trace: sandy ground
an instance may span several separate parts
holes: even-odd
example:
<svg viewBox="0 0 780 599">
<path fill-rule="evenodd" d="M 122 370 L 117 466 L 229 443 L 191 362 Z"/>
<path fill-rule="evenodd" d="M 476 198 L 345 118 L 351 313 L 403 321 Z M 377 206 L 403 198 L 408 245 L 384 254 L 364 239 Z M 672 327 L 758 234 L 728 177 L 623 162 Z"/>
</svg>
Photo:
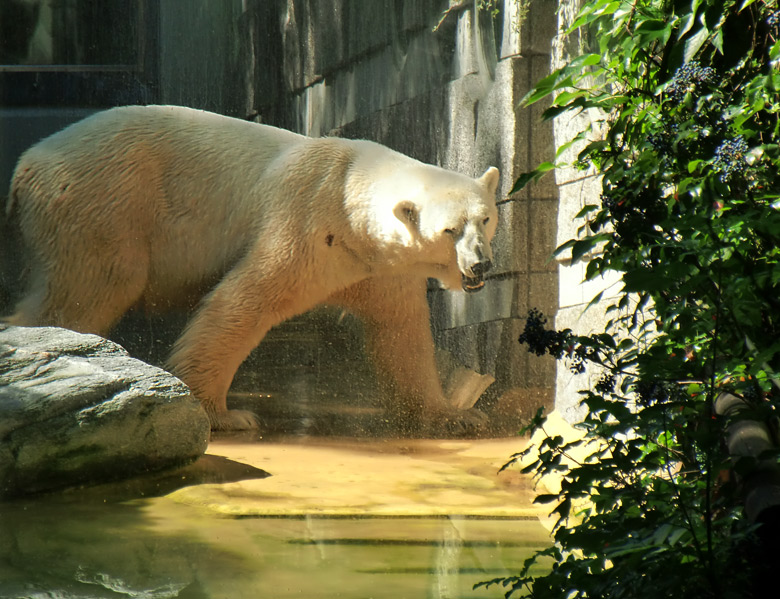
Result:
<svg viewBox="0 0 780 599">
<path fill-rule="evenodd" d="M 169 495 L 175 501 L 202 507 L 226 516 L 335 515 L 410 516 L 436 516 L 456 514 L 483 517 L 518 517 L 539 515 L 539 509 L 533 505 L 532 481 L 515 470 L 499 471 L 500 467 L 526 444 L 519 438 L 488 440 L 379 440 L 296 437 L 257 443 L 233 436 L 213 439 L 205 457 L 191 469 L 195 474 L 182 474 L 202 479 L 198 484 L 184 486 Z M 209 484 L 209 472 L 222 474 L 222 479 Z"/>
</svg>

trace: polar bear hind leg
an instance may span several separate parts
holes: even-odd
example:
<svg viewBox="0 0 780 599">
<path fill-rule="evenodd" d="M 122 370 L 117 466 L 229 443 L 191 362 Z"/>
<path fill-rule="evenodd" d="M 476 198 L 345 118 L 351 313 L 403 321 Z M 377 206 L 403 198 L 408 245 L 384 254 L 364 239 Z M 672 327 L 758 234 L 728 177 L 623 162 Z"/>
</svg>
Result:
<svg viewBox="0 0 780 599">
<path fill-rule="evenodd" d="M 374 364 L 379 381 L 388 388 L 393 396 L 391 405 L 399 411 L 397 415 L 406 427 L 414 425 L 424 427 L 417 432 L 435 433 L 446 420 L 461 420 L 465 414 L 456 414 L 445 399 L 435 361 L 435 346 L 430 327 L 430 316 L 426 296 L 426 279 L 420 277 L 396 276 L 392 277 L 376 277 L 364 280 L 329 298 L 328 302 L 342 306 L 360 318 L 364 325 L 366 348 Z"/>
<path fill-rule="evenodd" d="M 146 284 L 148 269 L 148 255 L 143 251 L 96 251 L 93 245 L 87 242 L 77 243 L 65 241 L 71 245 L 65 248 L 58 247 L 57 240 L 52 240 L 46 257 L 34 261 L 26 293 L 18 303 L 14 314 L 8 319 L 9 323 L 21 326 L 58 326 L 80 332 L 106 336 L 112 327 L 140 298 Z"/>
</svg>

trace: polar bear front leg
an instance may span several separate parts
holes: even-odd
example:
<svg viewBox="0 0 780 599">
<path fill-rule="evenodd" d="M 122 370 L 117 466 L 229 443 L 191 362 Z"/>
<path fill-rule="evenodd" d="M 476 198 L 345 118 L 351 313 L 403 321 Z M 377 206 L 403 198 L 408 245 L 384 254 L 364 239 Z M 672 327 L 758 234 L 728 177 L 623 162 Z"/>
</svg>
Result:
<svg viewBox="0 0 780 599">
<path fill-rule="evenodd" d="M 194 396 L 200 401 L 208 416 L 212 430 L 242 430 L 259 428 L 259 423 L 255 414 L 245 410 L 227 410 L 226 397 L 236 371 L 245 358 L 262 339 L 270 326 L 258 326 L 257 321 L 235 313 L 230 307 L 219 301 L 219 293 L 214 293 L 198 311 L 176 343 L 168 361 L 168 366 L 173 373 L 189 386 Z"/>
<path fill-rule="evenodd" d="M 291 288 L 289 272 L 281 282 L 281 277 L 258 271 L 252 264 L 265 264 L 261 261 L 245 260 L 243 264 L 231 271 L 204 300 L 182 335 L 176 342 L 168 363 L 172 371 L 186 383 L 201 402 L 209 417 L 212 430 L 237 430 L 257 428 L 259 424 L 255 413 L 242 410 L 227 410 L 226 396 L 238 367 L 260 342 L 271 327 L 298 312 L 295 289 Z"/>
</svg>

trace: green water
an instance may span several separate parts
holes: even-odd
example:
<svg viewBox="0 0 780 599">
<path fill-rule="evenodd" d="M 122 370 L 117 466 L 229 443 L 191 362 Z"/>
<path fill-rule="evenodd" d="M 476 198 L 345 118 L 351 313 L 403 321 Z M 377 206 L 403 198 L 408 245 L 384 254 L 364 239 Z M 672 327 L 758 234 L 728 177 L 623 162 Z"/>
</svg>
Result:
<svg viewBox="0 0 780 599">
<path fill-rule="evenodd" d="M 116 503 L 46 501 L 20 502 L 0 506 L 0 598 L 57 598 L 230 599 L 253 598 L 432 598 L 439 599 L 503 597 L 502 588 L 471 589 L 476 582 L 516 573 L 526 557 L 549 541 L 546 532 L 535 519 L 478 519 L 466 517 L 422 518 L 221 518 L 164 497 Z"/>
</svg>

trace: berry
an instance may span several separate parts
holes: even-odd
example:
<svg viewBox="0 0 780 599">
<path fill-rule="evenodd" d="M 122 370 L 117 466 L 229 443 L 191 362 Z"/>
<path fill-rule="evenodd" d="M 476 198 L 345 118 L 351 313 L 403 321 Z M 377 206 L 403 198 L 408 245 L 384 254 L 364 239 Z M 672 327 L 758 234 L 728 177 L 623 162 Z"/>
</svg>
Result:
<svg viewBox="0 0 780 599">
<path fill-rule="evenodd" d="M 657 233 L 657 226 L 667 215 L 666 203 L 657 193 L 650 189 L 644 189 L 637 193 L 628 193 L 624 190 L 631 188 L 618 185 L 610 189 L 605 189 L 605 193 L 601 197 L 603 207 L 614 228 L 615 235 L 619 238 L 622 245 L 631 248 L 636 248 L 641 244 L 655 240 Z"/>
<path fill-rule="evenodd" d="M 608 394 L 613 392 L 615 387 L 616 381 L 614 374 L 608 372 L 604 372 L 598 381 L 595 385 L 595 390 L 603 394 Z"/>
<path fill-rule="evenodd" d="M 547 353 L 557 358 L 562 356 L 571 335 L 568 331 L 564 331 L 546 330 L 544 326 L 547 322 L 547 320 L 538 309 L 534 308 L 529 311 L 526 321 L 524 331 L 518 338 L 518 342 L 528 344 L 529 350 L 537 355 L 541 356 Z"/>
<path fill-rule="evenodd" d="M 565 358 L 568 363 L 569 369 L 574 373 L 579 374 L 585 372 L 585 360 L 593 361 L 596 356 L 596 351 L 586 347 L 577 342 L 570 330 L 557 331 L 545 329 L 546 319 L 538 309 L 534 308 L 529 311 L 523 333 L 519 336 L 518 342 L 528 344 L 529 350 L 539 356 L 549 354 L 557 359 Z"/>
<path fill-rule="evenodd" d="M 673 153 L 675 140 L 678 134 L 679 127 L 677 122 L 667 123 L 664 128 L 658 131 L 648 134 L 647 141 L 655 152 L 660 156 L 669 156 Z"/>
<path fill-rule="evenodd" d="M 749 148 L 747 143 L 743 136 L 738 136 L 735 138 L 725 140 L 715 151 L 715 158 L 713 165 L 716 170 L 720 171 L 720 180 L 726 183 L 744 174 L 748 166 L 746 156 Z"/>
<path fill-rule="evenodd" d="M 638 403 L 644 407 L 648 407 L 658 403 L 666 403 L 672 399 L 668 383 L 653 381 L 640 380 L 635 383 L 634 390 L 636 393 Z"/>
<path fill-rule="evenodd" d="M 692 61 L 683 65 L 676 70 L 669 85 L 666 90 L 671 100 L 675 102 L 680 102 L 685 97 L 686 93 L 700 91 L 703 86 L 714 84 L 716 80 L 716 73 L 714 69 L 710 67 L 703 67 L 696 61 Z"/>
</svg>

